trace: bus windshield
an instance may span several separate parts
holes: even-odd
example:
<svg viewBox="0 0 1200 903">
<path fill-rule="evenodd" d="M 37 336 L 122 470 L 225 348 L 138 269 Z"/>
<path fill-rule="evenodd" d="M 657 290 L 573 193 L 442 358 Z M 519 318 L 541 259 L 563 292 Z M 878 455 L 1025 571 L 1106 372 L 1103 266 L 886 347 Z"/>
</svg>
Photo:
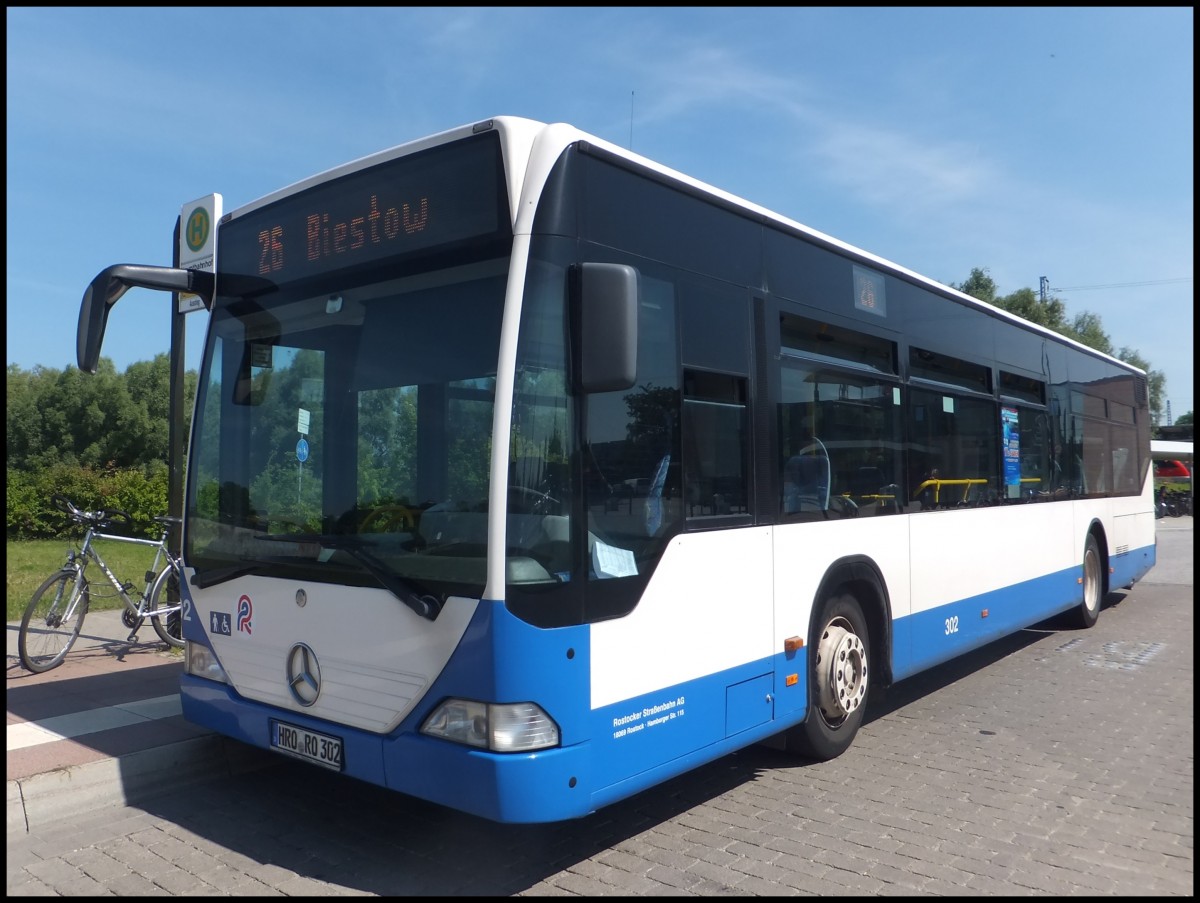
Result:
<svg viewBox="0 0 1200 903">
<path fill-rule="evenodd" d="M 187 554 L 201 584 L 249 573 L 393 588 L 397 581 L 418 595 L 481 591 L 485 580 L 486 510 L 493 400 L 507 260 L 495 260 L 309 295 L 281 290 L 260 298 L 217 296 L 198 398 L 189 479 Z M 443 541 L 437 530 L 417 534 L 416 521 L 425 513 L 433 524 L 442 511 L 478 515 L 478 544 Z"/>
<path fill-rule="evenodd" d="M 425 615 L 436 614 L 428 601 L 463 591 L 477 596 L 486 581 L 485 529 L 478 547 L 455 546 L 415 530 L 420 513 L 450 506 L 486 512 L 494 389 L 512 233 L 498 136 L 488 131 L 456 142 L 355 162 L 223 219 L 218 230 L 216 288 L 197 401 L 188 477 L 186 556 L 199 587 L 250 573 L 386 588 Z"/>
</svg>

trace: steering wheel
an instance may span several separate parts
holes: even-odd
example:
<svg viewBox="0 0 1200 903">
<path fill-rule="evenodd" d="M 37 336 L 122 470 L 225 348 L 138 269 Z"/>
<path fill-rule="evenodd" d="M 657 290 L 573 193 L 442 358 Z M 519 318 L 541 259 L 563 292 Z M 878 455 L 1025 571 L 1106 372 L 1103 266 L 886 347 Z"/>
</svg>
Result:
<svg viewBox="0 0 1200 903">
<path fill-rule="evenodd" d="M 359 533 L 376 532 L 412 532 L 416 528 L 417 518 L 413 510 L 406 506 L 400 505 L 383 505 L 370 512 L 357 529 Z"/>
</svg>

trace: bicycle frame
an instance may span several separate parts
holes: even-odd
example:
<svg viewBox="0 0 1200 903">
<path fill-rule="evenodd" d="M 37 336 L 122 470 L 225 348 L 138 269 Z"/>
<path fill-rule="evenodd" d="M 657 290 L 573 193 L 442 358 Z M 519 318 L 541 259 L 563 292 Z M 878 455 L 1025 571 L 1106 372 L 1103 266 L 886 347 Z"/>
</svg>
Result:
<svg viewBox="0 0 1200 903">
<path fill-rule="evenodd" d="M 147 615 L 146 609 L 151 587 L 164 562 L 178 569 L 178 562 L 166 545 L 168 530 L 164 528 L 159 538 L 155 540 L 99 532 L 93 528 L 88 528 L 79 551 L 70 554 L 76 559 L 83 558 L 84 562 L 79 568 L 85 568 L 88 561 L 94 562 L 99 568 L 132 614 L 141 619 Z M 98 551 L 91 546 L 96 539 L 155 547 L 156 551 L 154 561 L 146 573 L 146 584 L 139 600 L 135 603 L 129 594 L 132 584 L 121 583 Z M 153 616 L 161 618 L 181 610 L 182 603 L 177 600 L 175 604 L 155 609 Z"/>
</svg>

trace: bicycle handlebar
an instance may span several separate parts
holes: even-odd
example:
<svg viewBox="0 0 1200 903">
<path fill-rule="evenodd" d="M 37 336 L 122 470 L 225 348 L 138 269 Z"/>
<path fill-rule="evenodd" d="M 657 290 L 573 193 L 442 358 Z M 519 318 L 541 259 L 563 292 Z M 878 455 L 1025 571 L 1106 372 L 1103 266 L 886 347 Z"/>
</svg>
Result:
<svg viewBox="0 0 1200 903">
<path fill-rule="evenodd" d="M 110 508 L 103 508 L 96 511 L 86 511 L 78 507 L 66 497 L 56 493 L 51 496 L 51 502 L 55 508 L 66 514 L 74 521 L 94 527 L 117 526 L 132 527 L 133 519 L 129 513 L 120 509 Z"/>
</svg>

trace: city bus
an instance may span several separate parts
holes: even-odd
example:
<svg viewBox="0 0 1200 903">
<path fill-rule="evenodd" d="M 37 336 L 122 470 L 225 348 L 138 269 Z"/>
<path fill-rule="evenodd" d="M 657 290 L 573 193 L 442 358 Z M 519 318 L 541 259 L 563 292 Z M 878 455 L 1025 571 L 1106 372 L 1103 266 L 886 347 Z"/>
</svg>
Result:
<svg viewBox="0 0 1200 903">
<path fill-rule="evenodd" d="M 850 748 L 873 692 L 1039 622 L 1091 627 L 1109 590 L 1133 586 L 1156 562 L 1146 373 L 832 237 L 567 125 L 500 116 L 402 144 L 268 194 L 214 219 L 215 257 L 206 268 L 112 265 L 84 293 L 76 342 L 80 369 L 95 372 L 109 309 L 130 286 L 197 295 L 210 312 L 187 453 L 183 532 L 185 665 L 180 688 L 184 717 L 219 734 L 349 777 L 498 822 L 543 823 L 579 818 L 755 743 L 809 761 L 831 760 Z"/>
</svg>

